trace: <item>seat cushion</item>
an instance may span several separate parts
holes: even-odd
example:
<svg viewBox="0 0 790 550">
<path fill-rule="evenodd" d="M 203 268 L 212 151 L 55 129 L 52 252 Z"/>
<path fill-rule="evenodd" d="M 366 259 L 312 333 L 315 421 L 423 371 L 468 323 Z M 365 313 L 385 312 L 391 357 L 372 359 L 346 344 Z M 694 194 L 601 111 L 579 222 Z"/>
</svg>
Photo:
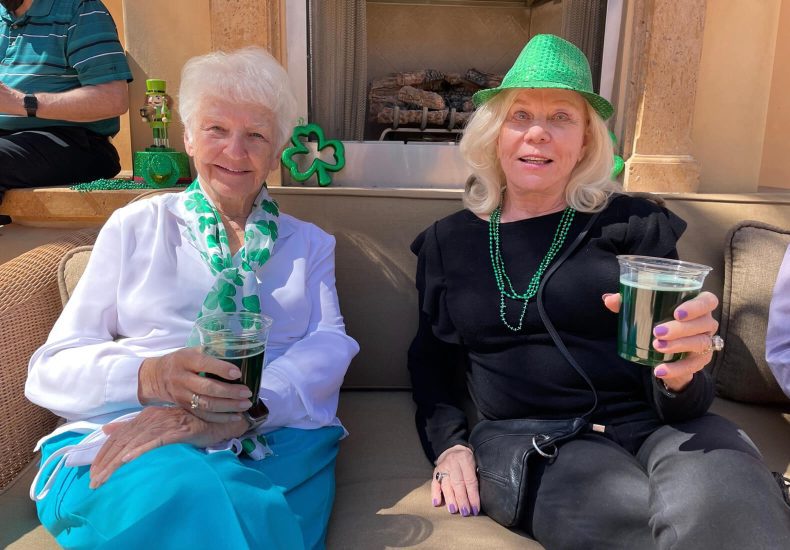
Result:
<svg viewBox="0 0 790 550">
<path fill-rule="evenodd" d="M 53 538 L 38 521 L 34 502 L 29 499 L 28 491 L 37 470 L 38 460 L 36 458 L 0 495 L 0 548 L 5 548 L 9 550 L 40 550 L 59 549 L 58 545 Z"/>
<path fill-rule="evenodd" d="M 340 399 L 339 416 L 350 433 L 341 443 L 337 466 L 337 493 L 329 528 L 327 543 L 329 549 L 354 548 L 390 548 L 415 547 L 437 549 L 475 548 L 480 549 L 517 549 L 536 550 L 544 547 L 529 538 L 500 526 L 486 516 L 464 517 L 449 514 L 445 507 L 434 508 L 431 504 L 430 481 L 433 469 L 420 447 L 414 421 L 414 406 L 409 391 L 343 391 Z"/>
<path fill-rule="evenodd" d="M 765 462 L 770 470 L 782 473 L 790 479 L 790 412 L 783 411 L 781 407 L 751 405 L 716 397 L 710 411 L 727 418 L 739 426 L 750 438 L 762 453 Z"/>
<path fill-rule="evenodd" d="M 744 221 L 735 225 L 728 234 L 725 246 L 725 281 L 722 299 L 722 319 L 720 333 L 725 340 L 725 347 L 717 358 L 712 371 L 715 378 L 718 395 L 738 401 L 785 406 L 790 410 L 790 399 L 783 393 L 765 360 L 765 347 L 768 313 L 773 288 L 777 274 L 786 250 L 790 242 L 790 229 L 783 229 L 757 221 Z"/>
</svg>

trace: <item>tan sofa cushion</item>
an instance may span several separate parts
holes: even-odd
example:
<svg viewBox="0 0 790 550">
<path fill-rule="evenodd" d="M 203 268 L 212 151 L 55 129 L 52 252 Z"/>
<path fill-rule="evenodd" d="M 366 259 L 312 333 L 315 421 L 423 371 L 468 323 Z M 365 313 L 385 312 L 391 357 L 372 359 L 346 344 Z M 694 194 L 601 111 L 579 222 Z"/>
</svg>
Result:
<svg viewBox="0 0 790 550">
<path fill-rule="evenodd" d="M 790 229 L 783 229 L 756 221 L 744 221 L 735 225 L 728 234 L 725 246 L 725 281 L 722 299 L 722 320 L 720 332 L 726 343 L 723 352 L 719 353 L 713 368 L 717 391 L 720 396 L 739 401 L 766 404 L 772 404 L 790 407 L 790 400 L 780 389 L 765 360 L 765 344 L 769 304 L 777 273 L 790 240 Z"/>
<path fill-rule="evenodd" d="M 57 271 L 58 283 L 62 304 L 65 306 L 85 269 L 93 247 L 89 245 L 74 248 L 66 253 L 61 260 Z"/>
<path fill-rule="evenodd" d="M 409 391 L 343 391 L 340 398 L 338 414 L 351 435 L 341 442 L 336 471 L 336 497 L 330 522 L 327 541 L 327 549 L 364 548 L 428 548 L 437 550 L 463 548 L 539 550 L 544 547 L 531 539 L 502 527 L 486 516 L 464 517 L 449 514 L 444 506 L 435 508 L 431 505 L 430 480 L 433 468 L 421 449 L 414 422 L 414 405 Z"/>
</svg>

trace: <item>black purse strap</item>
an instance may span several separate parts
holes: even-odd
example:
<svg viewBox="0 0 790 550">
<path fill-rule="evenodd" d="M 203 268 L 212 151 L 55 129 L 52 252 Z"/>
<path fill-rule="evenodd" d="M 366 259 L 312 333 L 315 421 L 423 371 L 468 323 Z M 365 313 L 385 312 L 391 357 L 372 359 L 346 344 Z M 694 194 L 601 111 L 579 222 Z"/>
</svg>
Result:
<svg viewBox="0 0 790 550">
<path fill-rule="evenodd" d="M 601 211 L 593 214 L 583 229 L 561 256 L 553 263 L 543 277 L 539 286 L 536 299 L 539 315 L 556 346 L 560 352 L 574 369 L 577 371 L 590 388 L 593 394 L 593 405 L 583 416 L 586 420 L 595 411 L 598 405 L 598 398 L 596 390 L 590 378 L 578 364 L 570 352 L 565 345 L 546 312 L 543 302 L 543 293 L 547 282 L 562 264 L 579 246 L 586 237 L 591 228 L 600 215 Z"/>
</svg>

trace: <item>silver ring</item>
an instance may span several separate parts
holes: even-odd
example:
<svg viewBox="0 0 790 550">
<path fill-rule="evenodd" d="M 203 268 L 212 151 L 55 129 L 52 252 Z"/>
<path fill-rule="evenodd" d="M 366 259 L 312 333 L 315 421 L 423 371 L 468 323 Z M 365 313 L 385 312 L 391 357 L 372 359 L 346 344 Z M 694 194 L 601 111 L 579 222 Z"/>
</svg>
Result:
<svg viewBox="0 0 790 550">
<path fill-rule="evenodd" d="M 441 483 L 444 478 L 449 478 L 450 474 L 447 472 L 441 472 L 437 471 L 434 477 L 437 482 Z"/>
<path fill-rule="evenodd" d="M 194 409 L 198 409 L 200 405 L 200 397 L 198 394 L 194 393 L 193 392 L 190 403 L 190 408 L 194 410 Z"/>
<path fill-rule="evenodd" d="M 710 342 L 709 346 L 705 349 L 704 353 L 712 351 L 719 351 L 723 350 L 724 346 L 724 340 L 718 335 L 714 335 L 710 337 Z"/>
</svg>

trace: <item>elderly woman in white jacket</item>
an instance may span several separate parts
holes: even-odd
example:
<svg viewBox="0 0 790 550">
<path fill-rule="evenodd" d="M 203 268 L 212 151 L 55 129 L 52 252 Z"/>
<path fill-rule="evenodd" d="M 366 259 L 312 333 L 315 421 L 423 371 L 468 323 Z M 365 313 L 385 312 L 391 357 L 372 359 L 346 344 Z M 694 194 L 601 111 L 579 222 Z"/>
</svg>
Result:
<svg viewBox="0 0 790 550">
<path fill-rule="evenodd" d="M 315 226 L 282 213 L 268 194 L 265 179 L 276 166 L 295 119 L 295 101 L 284 69 L 263 49 L 248 48 L 227 54 L 219 52 L 191 59 L 184 67 L 179 97 L 187 152 L 193 157 L 198 177 L 186 191 L 134 203 L 115 212 L 100 233 L 84 274 L 45 344 L 31 357 L 26 397 L 68 421 L 42 443 L 42 468 L 32 488 L 42 522 L 63 547 L 141 547 L 152 543 L 158 548 L 322 548 L 334 494 L 334 466 L 339 440 L 346 433 L 336 416 L 339 389 L 347 368 L 359 347 L 345 332 L 334 284 L 334 238 Z M 269 417 L 250 417 L 251 391 L 237 381 L 241 372 L 233 365 L 186 346 L 196 319 L 218 307 L 218 296 L 235 309 L 264 313 L 273 318 L 260 392 Z M 216 374 L 228 383 L 201 375 Z"/>
</svg>

